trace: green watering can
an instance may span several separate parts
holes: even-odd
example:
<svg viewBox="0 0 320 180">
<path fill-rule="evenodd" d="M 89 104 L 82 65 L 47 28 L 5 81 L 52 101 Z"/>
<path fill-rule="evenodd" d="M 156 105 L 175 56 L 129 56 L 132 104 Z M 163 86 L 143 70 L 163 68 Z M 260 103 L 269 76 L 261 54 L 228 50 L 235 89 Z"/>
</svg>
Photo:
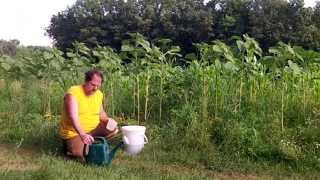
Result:
<svg viewBox="0 0 320 180">
<path fill-rule="evenodd" d="M 118 149 L 123 146 L 123 142 L 121 142 L 118 144 L 111 150 L 109 144 L 108 146 L 107 140 L 103 137 L 94 137 L 95 141 L 89 146 L 89 151 L 87 155 L 85 156 L 86 160 L 86 162 L 90 164 L 103 165 L 109 165 L 111 162 L 117 150 Z"/>
</svg>

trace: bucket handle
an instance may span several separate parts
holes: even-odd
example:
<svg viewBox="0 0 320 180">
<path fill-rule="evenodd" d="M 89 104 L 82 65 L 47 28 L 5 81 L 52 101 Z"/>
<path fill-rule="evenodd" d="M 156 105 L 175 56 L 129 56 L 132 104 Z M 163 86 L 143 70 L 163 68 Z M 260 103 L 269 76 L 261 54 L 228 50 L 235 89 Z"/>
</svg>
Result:
<svg viewBox="0 0 320 180">
<path fill-rule="evenodd" d="M 145 139 L 144 144 L 147 144 L 148 142 L 148 137 L 147 139 L 146 135 L 144 135 L 144 141 Z"/>
<path fill-rule="evenodd" d="M 125 144 L 130 144 L 129 140 L 124 134 L 123 139 Z M 147 139 L 146 135 L 144 135 L 144 144 L 147 144 L 148 142 L 148 137 Z"/>
<path fill-rule="evenodd" d="M 130 144 L 129 141 L 129 140 L 124 134 L 123 139 L 125 144 Z"/>
</svg>

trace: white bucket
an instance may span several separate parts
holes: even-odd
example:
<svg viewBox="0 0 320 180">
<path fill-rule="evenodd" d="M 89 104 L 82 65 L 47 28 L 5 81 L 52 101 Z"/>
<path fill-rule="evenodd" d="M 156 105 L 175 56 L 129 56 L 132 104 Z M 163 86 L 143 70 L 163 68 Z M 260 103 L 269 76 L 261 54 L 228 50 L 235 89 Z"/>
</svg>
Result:
<svg viewBox="0 0 320 180">
<path fill-rule="evenodd" d="M 148 143 L 148 140 L 146 136 L 145 135 L 146 128 L 143 126 L 131 125 L 133 126 L 125 126 L 121 127 L 121 129 L 123 136 L 124 148 L 127 153 L 131 155 L 135 155 L 141 152 L 144 146 L 144 144 Z"/>
</svg>

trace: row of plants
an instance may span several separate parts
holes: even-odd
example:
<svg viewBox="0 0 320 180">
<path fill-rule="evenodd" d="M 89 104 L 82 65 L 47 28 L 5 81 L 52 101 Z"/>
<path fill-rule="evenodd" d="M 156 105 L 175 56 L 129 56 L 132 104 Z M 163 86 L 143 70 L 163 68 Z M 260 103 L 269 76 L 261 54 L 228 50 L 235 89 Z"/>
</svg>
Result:
<svg viewBox="0 0 320 180">
<path fill-rule="evenodd" d="M 5 131 L 1 137 L 9 137 L 19 142 L 28 133 L 32 132 L 33 117 L 38 122 L 41 118 L 53 132 L 59 121 L 61 102 L 64 91 L 71 85 L 83 82 L 83 72 L 92 68 L 101 69 L 107 78 L 102 88 L 106 95 L 106 108 L 110 114 L 126 124 L 132 122 L 148 126 L 151 139 L 161 145 L 163 152 L 174 152 L 193 150 L 201 152 L 197 160 L 209 167 L 215 168 L 217 163 L 208 152 L 218 152 L 237 159 L 249 159 L 253 161 L 265 161 L 273 163 L 283 162 L 291 165 L 303 163 L 303 167 L 319 168 L 320 133 L 319 128 L 320 103 L 319 68 L 320 53 L 281 43 L 263 53 L 256 40 L 246 36 L 235 38 L 235 46 L 229 46 L 219 41 L 197 44 L 198 54 L 189 54 L 183 57 L 179 54 L 179 47 L 167 45 L 171 40 L 161 40 L 164 46 L 158 47 L 151 44 L 138 34 L 131 34 L 131 39 L 124 41 L 120 53 L 108 47 L 89 49 L 82 43 L 76 43 L 74 49 L 65 54 L 54 48 L 44 52 L 35 52 L 32 57 L 22 57 L 12 58 L 4 55 L 0 59 L 2 85 L 1 89 L 0 116 L 3 126 L 10 126 L 11 130 L 15 128 L 19 130 L 29 124 L 20 134 Z M 189 66 L 182 67 L 175 64 L 177 58 L 184 58 Z M 184 162 L 186 157 L 181 157 L 178 161 Z"/>
</svg>

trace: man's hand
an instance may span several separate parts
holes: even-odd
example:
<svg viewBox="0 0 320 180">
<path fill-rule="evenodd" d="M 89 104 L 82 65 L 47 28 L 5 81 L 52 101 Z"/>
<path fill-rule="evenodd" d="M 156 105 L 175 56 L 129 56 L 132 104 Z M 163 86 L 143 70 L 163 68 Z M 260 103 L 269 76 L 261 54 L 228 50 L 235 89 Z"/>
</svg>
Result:
<svg viewBox="0 0 320 180">
<path fill-rule="evenodd" d="M 85 133 L 84 134 L 80 134 L 80 137 L 81 139 L 84 144 L 92 144 L 94 142 L 94 138 L 90 135 Z"/>
<path fill-rule="evenodd" d="M 112 132 L 116 130 L 118 127 L 117 128 L 117 123 L 114 119 L 110 118 L 109 117 L 107 123 L 106 128 L 107 130 Z"/>
</svg>

